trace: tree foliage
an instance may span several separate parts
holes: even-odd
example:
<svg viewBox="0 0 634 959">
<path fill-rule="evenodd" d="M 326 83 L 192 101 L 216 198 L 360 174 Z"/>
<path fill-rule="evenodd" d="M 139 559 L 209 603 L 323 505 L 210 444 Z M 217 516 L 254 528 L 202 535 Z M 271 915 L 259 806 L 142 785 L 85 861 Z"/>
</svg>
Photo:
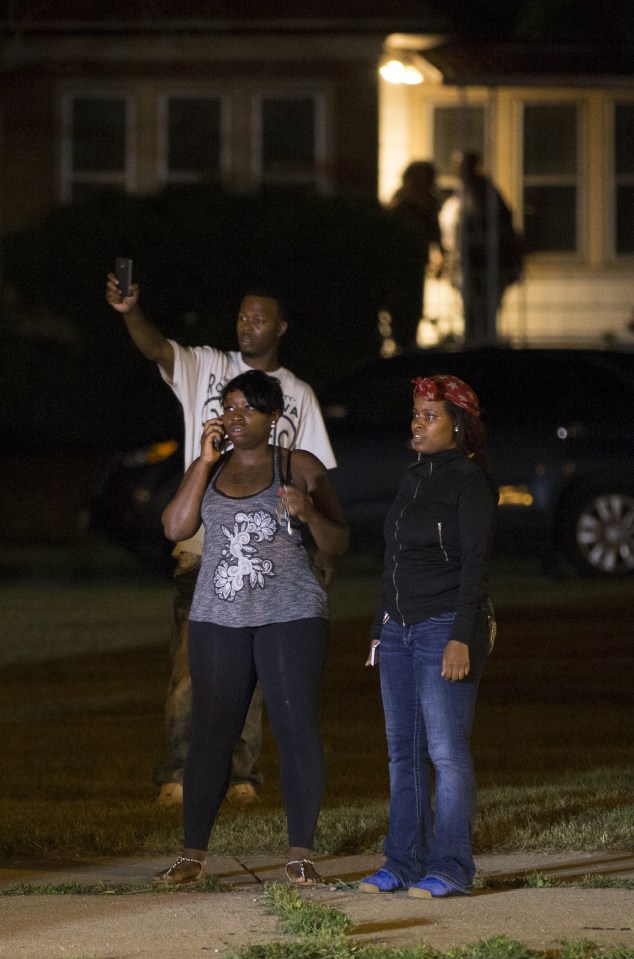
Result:
<svg viewBox="0 0 634 959">
<path fill-rule="evenodd" d="M 419 259 L 408 234 L 375 202 L 320 197 L 238 196 L 198 187 L 167 191 L 157 196 L 132 197 L 117 193 L 103 193 L 84 202 L 54 211 L 36 231 L 6 236 L 2 251 L 4 285 L 24 315 L 44 310 L 67 319 L 75 330 L 77 361 L 67 354 L 59 387 L 72 377 L 67 365 L 83 371 L 75 391 L 90 393 L 80 407 L 120 410 L 119 428 L 132 417 L 148 428 L 156 395 L 170 392 L 159 383 L 155 368 L 140 357 L 124 331 L 122 322 L 105 301 L 105 281 L 117 255 L 132 257 L 144 309 L 164 333 L 186 344 L 208 343 L 223 349 L 235 349 L 235 318 L 240 298 L 249 288 L 267 286 L 279 291 L 288 305 L 290 328 L 280 348 L 282 362 L 317 387 L 378 354 L 377 316 L 389 287 L 420 284 Z"/>
<path fill-rule="evenodd" d="M 592 0 L 445 0 L 437 4 L 452 20 L 458 33 L 467 38 L 489 40 L 513 40 L 537 42 L 555 42 L 574 43 L 578 42 L 605 43 L 632 41 L 634 37 L 634 21 L 632 17 L 630 0 L 604 0 L 599 4 Z"/>
</svg>

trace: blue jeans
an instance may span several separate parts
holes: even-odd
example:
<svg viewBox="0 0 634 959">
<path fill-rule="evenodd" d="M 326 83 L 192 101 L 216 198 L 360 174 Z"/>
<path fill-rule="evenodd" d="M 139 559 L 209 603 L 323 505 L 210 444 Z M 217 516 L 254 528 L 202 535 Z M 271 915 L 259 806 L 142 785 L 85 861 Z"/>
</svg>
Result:
<svg viewBox="0 0 634 959">
<path fill-rule="evenodd" d="M 475 870 L 471 848 L 476 806 L 476 788 L 470 746 L 470 735 L 482 663 L 471 661 L 469 677 L 461 681 L 449 682 L 441 677 L 441 664 L 444 650 L 449 639 L 455 613 L 446 613 L 406 627 L 390 620 L 383 626 L 380 650 L 380 677 L 390 763 L 390 806 L 389 831 L 384 845 L 385 867 L 407 886 L 427 875 L 439 877 L 459 891 L 470 891 Z M 432 767 L 435 779 L 434 799 L 432 803 Z"/>
</svg>

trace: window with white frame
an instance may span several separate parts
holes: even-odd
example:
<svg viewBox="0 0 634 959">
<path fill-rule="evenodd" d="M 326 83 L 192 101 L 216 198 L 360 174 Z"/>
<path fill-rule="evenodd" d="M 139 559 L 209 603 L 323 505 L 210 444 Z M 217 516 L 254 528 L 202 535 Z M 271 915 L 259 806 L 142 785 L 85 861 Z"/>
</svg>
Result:
<svg viewBox="0 0 634 959">
<path fill-rule="evenodd" d="M 71 202 L 106 188 L 131 189 L 133 174 L 130 145 L 131 105 L 125 96 L 96 93 L 81 94 L 70 94 L 64 97 L 62 103 L 63 134 L 61 140 L 61 193 L 63 202 Z"/>
<path fill-rule="evenodd" d="M 523 202 L 525 246 L 528 252 L 573 253 L 578 250 L 578 108 L 576 103 L 543 104 L 525 104 L 523 114 Z"/>
<path fill-rule="evenodd" d="M 159 181 L 169 184 L 196 183 L 220 183 L 225 165 L 226 136 L 225 131 L 226 106 L 220 96 L 198 96 L 168 95 L 159 100 Z"/>
<path fill-rule="evenodd" d="M 291 95 L 266 94 L 254 100 L 253 129 L 253 176 L 262 186 L 289 187 L 302 190 L 323 192 L 326 186 L 324 174 L 325 148 L 325 109 L 323 97 L 319 94 L 305 94 Z"/>
<path fill-rule="evenodd" d="M 617 254 L 634 254 L 634 102 L 624 102 L 615 104 L 614 113 L 614 164 L 615 186 L 615 249 Z"/>
</svg>

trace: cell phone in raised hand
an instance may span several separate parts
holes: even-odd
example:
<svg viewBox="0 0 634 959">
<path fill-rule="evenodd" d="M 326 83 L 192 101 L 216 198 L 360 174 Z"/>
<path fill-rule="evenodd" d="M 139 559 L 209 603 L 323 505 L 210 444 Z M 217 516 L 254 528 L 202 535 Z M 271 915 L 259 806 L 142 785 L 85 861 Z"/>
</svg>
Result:
<svg viewBox="0 0 634 959">
<path fill-rule="evenodd" d="M 227 444 L 228 442 L 228 438 L 226 434 L 223 434 L 222 437 L 214 436 L 212 442 L 213 448 L 217 451 L 222 452 Z"/>
<path fill-rule="evenodd" d="M 122 296 L 126 297 L 131 294 L 132 274 L 133 261 L 129 258 L 117 257 L 115 264 L 115 273 L 119 286 L 120 291 Z"/>
</svg>

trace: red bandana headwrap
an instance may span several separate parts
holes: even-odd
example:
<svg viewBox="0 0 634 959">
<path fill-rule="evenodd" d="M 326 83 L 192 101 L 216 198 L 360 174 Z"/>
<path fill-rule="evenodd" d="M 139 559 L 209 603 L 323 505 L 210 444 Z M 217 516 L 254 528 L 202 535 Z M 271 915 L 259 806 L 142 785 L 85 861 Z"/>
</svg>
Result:
<svg viewBox="0 0 634 959">
<path fill-rule="evenodd" d="M 473 390 L 459 378 L 447 375 L 438 375 L 424 378 L 419 377 L 412 381 L 414 385 L 414 397 L 420 396 L 431 401 L 446 400 L 474 415 L 479 417 L 479 399 Z"/>
</svg>

